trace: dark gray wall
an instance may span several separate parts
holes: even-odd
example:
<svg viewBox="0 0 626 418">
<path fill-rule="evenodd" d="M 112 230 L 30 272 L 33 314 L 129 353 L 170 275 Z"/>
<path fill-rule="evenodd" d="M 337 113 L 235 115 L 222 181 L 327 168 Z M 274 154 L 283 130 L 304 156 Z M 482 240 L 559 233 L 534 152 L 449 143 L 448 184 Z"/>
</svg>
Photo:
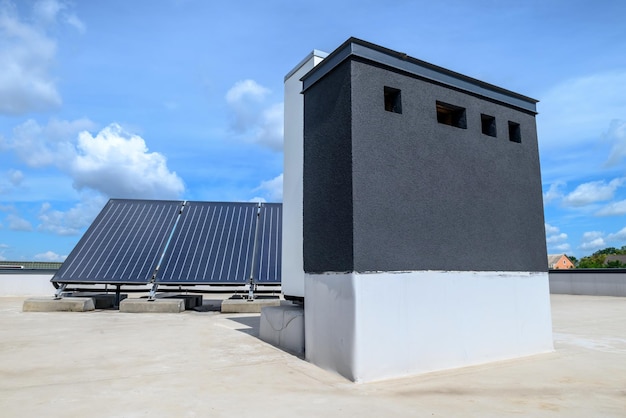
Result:
<svg viewBox="0 0 626 418">
<path fill-rule="evenodd" d="M 351 86 L 352 101 L 351 114 L 333 112 L 334 94 L 347 86 L 325 79 L 338 76 L 332 72 L 305 92 L 305 134 L 304 215 L 305 271 L 344 271 L 334 267 L 352 264 L 354 271 L 439 270 L 484 271 L 547 271 L 540 172 L 534 115 L 368 63 L 350 60 L 350 78 L 342 76 L 342 82 Z M 346 162 L 351 155 L 351 190 L 347 191 L 349 180 L 337 192 L 345 193 L 340 204 L 336 193 L 328 194 L 317 189 L 318 201 L 306 200 L 312 195 L 307 189 L 314 183 L 318 187 L 345 167 L 329 167 L 323 148 L 334 142 L 346 143 L 345 131 L 340 128 L 351 122 L 351 146 L 334 147 L 332 152 L 344 153 L 344 157 L 334 156 L 336 163 Z M 436 116 L 436 100 L 466 108 L 467 129 L 438 124 Z M 383 92 L 385 86 L 401 89 L 402 114 L 384 111 Z M 496 116 L 497 138 L 481 134 L 480 113 Z M 515 143 L 508 140 L 508 120 L 521 124 L 522 143 Z M 353 243 L 338 235 L 349 232 L 347 226 L 337 229 L 327 227 L 351 219 L 353 223 Z M 351 252 L 343 248 L 333 257 L 344 257 L 343 262 L 327 263 L 330 251 L 336 251 L 337 240 L 352 247 Z M 312 242 L 311 231 L 325 229 L 325 240 L 318 235 Z M 327 115 L 310 118 L 308 112 L 314 109 Z M 327 124 L 323 130 L 315 123 L 323 118 Z M 334 218 L 335 210 L 342 214 L 342 221 Z M 353 209 L 352 218 L 342 213 Z M 342 132 L 340 139 L 335 132 Z"/>
<path fill-rule="evenodd" d="M 350 65 L 348 61 L 318 82 L 318 87 L 305 94 L 304 115 L 305 132 L 304 145 L 303 206 L 303 234 L 304 270 L 308 272 L 313 271 L 352 271 L 354 267 L 353 260 L 353 235 L 351 127 Z"/>
</svg>

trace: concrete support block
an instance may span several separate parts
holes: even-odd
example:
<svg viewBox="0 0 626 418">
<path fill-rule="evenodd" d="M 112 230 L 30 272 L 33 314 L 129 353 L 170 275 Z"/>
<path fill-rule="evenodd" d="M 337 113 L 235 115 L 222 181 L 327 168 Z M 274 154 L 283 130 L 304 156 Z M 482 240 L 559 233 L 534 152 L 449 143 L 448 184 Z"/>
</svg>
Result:
<svg viewBox="0 0 626 418">
<path fill-rule="evenodd" d="M 76 292 L 63 297 L 88 297 L 93 299 L 94 303 L 95 309 L 112 309 L 117 308 L 120 302 L 128 297 L 128 294 L 119 294 L 119 302 L 117 299 L 117 295 L 113 293 L 105 293 L 83 292 Z"/>
<path fill-rule="evenodd" d="M 76 312 L 80 312 L 93 311 L 95 308 L 92 298 L 85 297 L 83 298 L 73 297 L 75 298 L 64 298 L 60 299 L 46 298 L 33 298 L 25 300 L 23 304 L 23 312 L 57 312 L 61 311 Z"/>
<path fill-rule="evenodd" d="M 256 299 L 252 300 L 242 299 L 232 299 L 224 300 L 221 305 L 221 313 L 260 313 L 262 308 L 272 306 L 279 306 L 281 301 L 277 298 L 275 299 Z"/>
<path fill-rule="evenodd" d="M 202 306 L 203 300 L 203 296 L 199 294 L 176 294 L 174 295 L 166 295 L 158 298 L 165 299 L 183 299 L 184 303 L 185 310 L 191 310 L 198 306 Z"/>
<path fill-rule="evenodd" d="M 305 347 L 304 334 L 304 307 L 293 305 L 291 306 L 280 306 L 266 307 L 262 308 L 260 322 L 260 338 L 264 341 L 284 350 L 299 355 L 303 355 Z"/>
<path fill-rule="evenodd" d="M 183 299 L 158 299 L 154 300 L 142 299 L 125 299 L 120 304 L 120 312 L 131 313 L 179 313 L 184 311 L 185 303 Z"/>
</svg>

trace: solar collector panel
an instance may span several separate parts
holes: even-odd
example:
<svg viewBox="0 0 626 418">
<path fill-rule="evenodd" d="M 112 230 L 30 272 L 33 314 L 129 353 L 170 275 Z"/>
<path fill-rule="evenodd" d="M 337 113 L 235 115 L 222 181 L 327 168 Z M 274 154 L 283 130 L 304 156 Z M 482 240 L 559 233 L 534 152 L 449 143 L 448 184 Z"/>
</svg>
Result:
<svg viewBox="0 0 626 418">
<path fill-rule="evenodd" d="M 257 251 L 255 275 L 255 282 L 260 284 L 267 283 L 280 283 L 281 279 L 282 227 L 282 205 L 274 203 L 263 203 L 260 210 L 259 225 L 259 233 L 257 239 Z"/>
<path fill-rule="evenodd" d="M 257 205 L 252 203 L 192 202 L 188 201 L 158 272 L 156 281 L 161 284 L 187 283 L 192 284 L 211 284 L 246 283 L 248 280 L 253 247 L 254 229 Z"/>
<path fill-rule="evenodd" d="M 173 228 L 182 203 L 178 201 L 156 201 L 111 199 L 105 206 L 51 281 L 62 283 L 120 283 L 125 284 L 149 282 Z"/>
</svg>

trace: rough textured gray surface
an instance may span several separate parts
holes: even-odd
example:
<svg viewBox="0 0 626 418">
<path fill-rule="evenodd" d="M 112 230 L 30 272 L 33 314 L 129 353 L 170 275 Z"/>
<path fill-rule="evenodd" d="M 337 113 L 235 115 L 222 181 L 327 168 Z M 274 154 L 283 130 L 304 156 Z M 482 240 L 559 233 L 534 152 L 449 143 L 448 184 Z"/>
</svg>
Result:
<svg viewBox="0 0 626 418">
<path fill-rule="evenodd" d="M 353 237 L 351 129 L 351 117 L 350 64 L 345 62 L 319 82 L 319 88 L 314 88 L 305 95 L 305 107 L 304 116 L 305 122 L 303 192 L 303 235 L 304 267 L 305 271 L 318 271 L 321 266 L 327 266 L 323 271 L 351 271 L 353 267 L 352 253 Z"/>
<path fill-rule="evenodd" d="M 541 183 L 535 117 L 529 113 L 368 63 L 349 59 L 305 91 L 304 249 L 305 272 L 338 271 L 459 270 L 488 271 L 547 271 Z M 437 123 L 436 100 L 466 108 L 467 130 Z M 402 114 L 384 111 L 383 92 L 385 86 L 402 90 Z M 481 130 L 481 113 L 496 117 L 497 137 L 485 136 Z M 521 124 L 521 144 L 508 141 L 508 120 Z M 351 95 L 351 107 L 347 114 L 344 104 L 346 95 Z"/>
</svg>

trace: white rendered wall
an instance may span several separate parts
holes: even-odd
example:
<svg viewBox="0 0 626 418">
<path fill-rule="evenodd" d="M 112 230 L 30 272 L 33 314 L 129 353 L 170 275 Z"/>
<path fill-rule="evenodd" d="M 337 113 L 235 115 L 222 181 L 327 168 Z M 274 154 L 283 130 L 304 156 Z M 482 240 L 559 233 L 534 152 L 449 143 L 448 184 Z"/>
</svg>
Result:
<svg viewBox="0 0 626 418">
<path fill-rule="evenodd" d="M 29 273 L 4 273 L 0 274 L 0 296 L 4 297 L 11 296 L 50 296 L 54 295 L 56 290 L 50 281 L 55 273 Z"/>
<path fill-rule="evenodd" d="M 334 371 L 355 382 L 367 382 L 553 351 L 548 273 L 502 272 L 454 272 L 420 271 L 422 272 L 346 273 L 306 274 L 305 339 L 307 360 L 323 368 Z"/>
<path fill-rule="evenodd" d="M 283 225 L 282 248 L 282 277 L 281 284 L 283 293 L 291 296 L 304 297 L 303 240 L 303 222 L 302 218 L 303 204 L 303 141 L 304 119 L 304 99 L 301 93 L 302 85 L 300 78 L 326 57 L 326 53 L 314 50 L 285 77 L 284 88 L 284 161 L 283 184 Z"/>
</svg>

